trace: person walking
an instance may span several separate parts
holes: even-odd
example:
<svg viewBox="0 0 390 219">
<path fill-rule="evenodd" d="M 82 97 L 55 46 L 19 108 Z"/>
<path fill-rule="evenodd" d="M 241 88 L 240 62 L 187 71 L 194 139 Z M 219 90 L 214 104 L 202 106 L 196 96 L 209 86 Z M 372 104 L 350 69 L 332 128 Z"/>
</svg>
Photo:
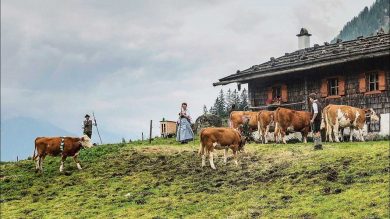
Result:
<svg viewBox="0 0 390 219">
<path fill-rule="evenodd" d="M 317 100 L 317 96 L 315 93 L 311 93 L 310 95 L 309 93 L 309 101 L 310 101 L 312 105 L 311 109 L 312 113 L 312 117 L 310 121 L 313 134 L 314 146 L 315 149 L 322 149 L 322 143 L 320 131 L 321 122 L 322 114 L 322 107 L 321 103 Z"/>
<path fill-rule="evenodd" d="M 176 140 L 182 143 L 182 144 L 186 144 L 189 141 L 193 140 L 194 136 L 191 125 L 191 117 L 189 112 L 187 108 L 187 103 L 182 103 L 181 108 L 181 110 L 179 114 L 179 118 L 177 122 L 177 131 Z"/>
</svg>

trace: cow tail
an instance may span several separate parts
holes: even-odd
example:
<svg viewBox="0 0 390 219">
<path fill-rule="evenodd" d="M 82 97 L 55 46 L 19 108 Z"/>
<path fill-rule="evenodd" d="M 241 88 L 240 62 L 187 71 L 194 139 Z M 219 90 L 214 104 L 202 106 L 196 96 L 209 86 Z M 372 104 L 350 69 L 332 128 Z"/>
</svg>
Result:
<svg viewBox="0 0 390 219">
<path fill-rule="evenodd" d="M 36 152 L 37 144 L 36 143 L 37 139 L 35 140 L 34 151 L 32 159 L 34 161 L 36 158 Z"/>
<path fill-rule="evenodd" d="M 258 116 L 262 113 L 260 112 L 256 115 L 257 117 L 257 125 L 260 138 L 261 136 L 261 125 L 260 120 L 261 116 Z"/>
<path fill-rule="evenodd" d="M 279 139 L 279 135 L 278 131 L 279 133 L 278 120 L 278 114 L 279 108 L 278 108 L 274 111 L 273 115 L 274 114 L 273 118 L 275 126 L 274 131 L 274 138 L 276 143 L 277 143 Z"/>
<path fill-rule="evenodd" d="M 324 112 L 325 125 L 326 129 L 325 127 L 326 133 L 326 141 L 330 141 L 330 138 L 332 134 L 332 125 L 331 127 L 332 123 L 330 122 L 332 122 L 329 116 L 329 107 L 325 107 Z"/>
<path fill-rule="evenodd" d="M 233 128 L 232 123 L 232 114 L 233 112 L 234 111 L 230 112 L 229 117 L 228 123 L 230 124 L 228 124 L 230 128 Z"/>
<path fill-rule="evenodd" d="M 203 140 L 204 136 L 202 135 L 203 131 L 204 130 L 201 130 L 200 135 L 200 145 L 199 149 L 198 154 L 202 156 L 204 153 L 204 149 Z"/>
</svg>

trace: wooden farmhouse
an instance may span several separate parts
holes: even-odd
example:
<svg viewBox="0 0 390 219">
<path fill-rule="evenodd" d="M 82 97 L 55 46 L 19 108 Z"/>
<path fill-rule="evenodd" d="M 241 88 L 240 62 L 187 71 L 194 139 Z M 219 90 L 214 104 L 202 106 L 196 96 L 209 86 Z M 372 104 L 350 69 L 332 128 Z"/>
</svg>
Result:
<svg viewBox="0 0 390 219">
<path fill-rule="evenodd" d="M 165 138 L 172 137 L 176 135 L 176 131 L 177 125 L 175 121 L 170 121 L 163 119 L 164 120 L 160 121 L 160 133 L 161 137 Z"/>
<path fill-rule="evenodd" d="M 308 111 L 310 106 L 307 96 L 313 92 L 317 93 L 324 106 L 330 104 L 340 104 L 363 108 L 373 108 L 380 117 L 380 124 L 369 124 L 368 131 L 379 132 L 383 135 L 389 135 L 390 95 L 390 77 L 389 73 L 390 67 L 390 35 L 379 31 L 375 36 L 365 37 L 359 37 L 354 40 L 344 42 L 340 40 L 330 44 L 326 42 L 322 45 L 315 44 L 310 47 L 310 34 L 303 27 L 298 35 L 298 46 L 299 50 L 285 54 L 277 58 L 271 57 L 269 61 L 261 64 L 257 64 L 243 71 L 239 70 L 235 73 L 220 79 L 213 86 L 233 83 L 242 84 L 248 84 L 250 110 L 265 109 L 272 110 L 279 106 Z"/>
</svg>

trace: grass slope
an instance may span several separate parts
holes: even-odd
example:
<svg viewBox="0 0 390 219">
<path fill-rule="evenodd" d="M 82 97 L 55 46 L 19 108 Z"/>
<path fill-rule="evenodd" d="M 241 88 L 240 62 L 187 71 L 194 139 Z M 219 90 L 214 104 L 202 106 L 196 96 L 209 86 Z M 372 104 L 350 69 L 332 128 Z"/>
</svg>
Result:
<svg viewBox="0 0 390 219">
<path fill-rule="evenodd" d="M 322 151 L 314 151 L 310 144 L 267 145 L 251 144 L 246 147 L 247 153 L 239 155 L 239 168 L 230 159 L 225 167 L 222 160 L 222 150 L 216 160 L 217 170 L 212 170 L 208 164 L 206 168 L 200 168 L 201 160 L 197 155 L 198 142 L 184 146 L 178 145 L 171 140 L 158 140 L 149 145 L 141 142 L 124 145 L 106 145 L 82 151 L 80 157 L 84 170 L 78 171 L 72 159 L 67 160 L 64 174 L 58 172 L 60 162 L 59 158 L 48 158 L 44 161 L 44 174 L 34 174 L 35 165 L 31 160 L 1 164 L 1 218 L 89 218 L 93 217 L 106 218 L 178 218 L 182 217 L 195 218 L 282 218 L 290 217 L 299 218 L 389 218 L 389 142 L 385 141 L 378 142 L 326 144 Z"/>
</svg>

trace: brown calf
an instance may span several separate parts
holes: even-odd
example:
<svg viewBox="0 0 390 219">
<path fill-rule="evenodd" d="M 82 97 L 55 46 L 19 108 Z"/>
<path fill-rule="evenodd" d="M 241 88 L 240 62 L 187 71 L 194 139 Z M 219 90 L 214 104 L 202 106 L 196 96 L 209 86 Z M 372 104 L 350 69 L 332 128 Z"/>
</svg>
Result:
<svg viewBox="0 0 390 219">
<path fill-rule="evenodd" d="M 238 165 L 237 158 L 237 151 L 242 150 L 245 144 L 245 138 L 241 136 L 241 134 L 236 130 L 232 128 L 220 128 L 208 127 L 210 128 L 205 128 L 201 130 L 200 135 L 200 146 L 199 153 L 202 157 L 202 168 L 205 164 L 206 155 L 209 155 L 209 159 L 211 168 L 216 169 L 213 159 L 213 155 L 214 149 L 219 150 L 224 149 L 224 161 L 226 165 L 227 159 L 227 155 L 229 147 L 233 151 L 234 161 L 236 165 Z"/>
<path fill-rule="evenodd" d="M 36 172 L 43 171 L 43 161 L 47 155 L 54 156 L 61 156 L 62 160 L 61 161 L 60 172 L 63 172 L 64 162 L 68 156 L 72 156 L 77 165 L 78 169 L 82 169 L 77 157 L 81 148 L 84 147 L 90 148 L 93 146 L 90 139 L 87 135 L 83 135 L 81 138 L 73 137 L 37 137 L 35 140 L 35 147 L 34 151 L 33 160 L 36 160 Z"/>
</svg>

